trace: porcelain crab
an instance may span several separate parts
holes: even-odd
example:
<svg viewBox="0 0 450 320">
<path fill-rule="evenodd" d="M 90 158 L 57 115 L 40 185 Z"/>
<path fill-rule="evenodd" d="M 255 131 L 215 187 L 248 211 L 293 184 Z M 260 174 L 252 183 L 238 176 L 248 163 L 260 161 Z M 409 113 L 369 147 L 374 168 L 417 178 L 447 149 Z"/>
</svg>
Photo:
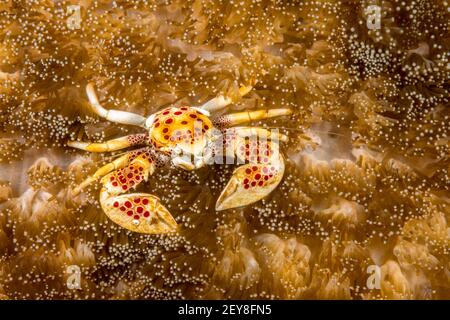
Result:
<svg viewBox="0 0 450 320">
<path fill-rule="evenodd" d="M 161 167 L 170 164 L 188 170 L 194 170 L 212 163 L 218 159 L 236 158 L 239 165 L 217 200 L 216 210 L 223 210 L 244 206 L 258 201 L 274 190 L 281 181 L 284 171 L 284 159 L 278 148 L 279 142 L 288 140 L 285 135 L 261 127 L 237 126 L 248 122 L 280 116 L 290 115 L 292 111 L 286 108 L 263 110 L 254 110 L 214 116 L 216 112 L 233 103 L 236 99 L 221 95 L 198 107 L 188 106 L 169 106 L 147 117 L 125 111 L 105 109 L 100 103 L 93 84 L 89 83 L 86 88 L 87 95 L 93 111 L 99 116 L 111 122 L 142 127 L 147 132 L 129 135 L 100 143 L 73 141 L 68 142 L 68 146 L 91 152 L 109 152 L 132 147 L 136 147 L 113 161 L 103 166 L 74 189 L 74 195 L 79 194 L 84 187 L 101 177 L 100 203 L 103 210 L 110 219 L 121 226 L 135 232 L 153 234 L 175 232 L 178 224 L 157 196 L 147 193 L 129 193 Z M 239 88 L 239 96 L 244 96 L 250 91 L 254 83 Z"/>
</svg>

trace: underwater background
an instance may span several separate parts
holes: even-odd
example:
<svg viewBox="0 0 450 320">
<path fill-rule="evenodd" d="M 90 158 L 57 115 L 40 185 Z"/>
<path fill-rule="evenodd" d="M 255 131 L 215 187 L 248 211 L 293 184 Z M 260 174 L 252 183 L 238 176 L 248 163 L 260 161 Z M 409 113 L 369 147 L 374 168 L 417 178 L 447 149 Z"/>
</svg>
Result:
<svg viewBox="0 0 450 320">
<path fill-rule="evenodd" d="M 450 4 L 442 0 L 343 0 L 337 1 L 251 0 L 179 0 L 91 1 L 1 0 L 0 5 L 0 298 L 14 299 L 450 299 L 450 179 L 449 174 Z M 98 203 L 99 183 L 90 185 L 80 196 L 72 197 L 70 190 L 120 152 L 93 154 L 66 147 L 67 140 L 101 141 L 140 131 L 134 127 L 112 123 L 94 116 L 85 93 L 86 83 L 94 81 L 104 108 L 128 111 L 147 116 L 169 105 L 199 105 L 222 93 L 236 98 L 240 85 L 256 78 L 254 90 L 224 111 L 281 108 L 292 108 L 294 115 L 254 124 L 278 129 L 290 138 L 281 148 L 286 160 L 286 174 L 277 189 L 261 201 L 240 209 L 215 211 L 214 203 L 236 166 L 214 165 L 190 172 L 168 167 L 154 174 L 140 188 L 159 196 L 181 227 L 177 234 L 143 235 L 125 230 L 108 219 Z M 371 24 L 369 6 L 376 6 L 380 15 L 379 26 Z M 81 279 L 76 289 L 68 285 L 74 265 Z M 370 285 L 373 269 L 380 278 Z"/>
</svg>

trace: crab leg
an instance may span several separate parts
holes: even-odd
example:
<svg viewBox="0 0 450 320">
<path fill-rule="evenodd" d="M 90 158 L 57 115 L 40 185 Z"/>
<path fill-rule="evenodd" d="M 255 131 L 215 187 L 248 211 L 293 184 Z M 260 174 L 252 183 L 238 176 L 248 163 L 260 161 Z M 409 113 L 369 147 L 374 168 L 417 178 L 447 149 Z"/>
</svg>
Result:
<svg viewBox="0 0 450 320">
<path fill-rule="evenodd" d="M 154 159 L 145 154 L 141 154 L 131 161 L 129 165 L 121 169 L 116 170 L 104 176 L 101 182 L 104 185 L 100 192 L 100 202 L 103 210 L 110 219 L 122 227 L 134 232 L 149 234 L 161 234 L 175 231 L 177 227 L 177 223 L 167 209 L 160 203 L 160 199 L 153 195 L 146 193 L 140 193 L 122 194 L 134 188 L 143 181 L 147 180 L 149 175 L 153 174 L 156 168 L 156 164 Z"/>
<path fill-rule="evenodd" d="M 241 137 L 255 137 L 274 140 L 278 140 L 284 142 L 288 140 L 287 136 L 278 132 L 277 130 L 270 130 L 260 127 L 234 127 L 225 130 L 225 135 L 230 135 L 236 134 Z"/>
<path fill-rule="evenodd" d="M 117 110 L 107 110 L 103 108 L 100 104 L 96 93 L 93 84 L 89 83 L 86 88 L 86 90 L 89 100 L 94 112 L 98 115 L 112 122 L 124 124 L 134 125 L 138 126 L 145 127 L 146 118 L 140 115 L 128 112 Z"/>
<path fill-rule="evenodd" d="M 219 110 L 234 102 L 236 102 L 236 100 L 230 97 L 229 97 L 221 95 L 208 101 L 206 103 L 199 107 L 199 108 L 207 111 L 212 112 Z M 239 96 L 242 97 L 249 93 L 252 89 L 255 82 L 255 81 L 251 80 L 251 85 L 245 86 L 241 86 L 239 89 Z"/>
<path fill-rule="evenodd" d="M 229 127 L 240 124 L 257 120 L 261 120 L 264 119 L 292 114 L 292 110 L 287 108 L 279 108 L 281 109 L 276 109 L 247 111 L 229 114 L 218 117 L 212 121 L 218 128 Z"/>
<path fill-rule="evenodd" d="M 79 194 L 81 190 L 99 178 L 109 173 L 114 170 L 122 168 L 126 166 L 138 155 L 142 152 L 148 148 L 140 149 L 126 153 L 113 161 L 105 165 L 100 168 L 91 176 L 86 179 L 72 191 L 72 195 L 75 196 Z"/>
<path fill-rule="evenodd" d="M 273 191 L 281 181 L 284 173 L 284 161 L 283 157 L 279 151 L 279 147 L 277 142 L 269 140 L 263 140 L 251 141 L 251 139 L 243 138 L 238 135 L 234 135 L 233 142 L 235 153 L 239 158 L 250 162 L 239 167 L 234 171 L 230 180 L 220 195 L 216 203 L 216 211 L 224 210 L 244 206 L 259 201 Z"/>
<path fill-rule="evenodd" d="M 69 141 L 67 144 L 68 146 L 87 151 L 94 152 L 105 152 L 114 151 L 132 146 L 140 145 L 145 143 L 148 136 L 147 134 L 133 134 L 135 135 L 130 135 L 122 137 L 115 139 L 109 140 L 103 143 L 94 143 L 74 141 Z"/>
</svg>

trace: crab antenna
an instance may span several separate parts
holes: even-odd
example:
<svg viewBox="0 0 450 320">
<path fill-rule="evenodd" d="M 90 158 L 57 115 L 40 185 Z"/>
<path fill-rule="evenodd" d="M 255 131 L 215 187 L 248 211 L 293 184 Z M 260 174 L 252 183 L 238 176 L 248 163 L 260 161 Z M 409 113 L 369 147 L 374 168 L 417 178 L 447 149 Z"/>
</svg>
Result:
<svg viewBox="0 0 450 320">
<path fill-rule="evenodd" d="M 297 128 L 281 127 L 264 126 L 263 128 L 268 129 L 280 129 L 284 130 L 297 131 L 304 132 L 308 129 L 301 128 Z M 325 131 L 313 129 L 309 128 L 310 131 L 321 133 L 330 134 L 338 136 L 346 137 L 346 135 L 345 135 L 331 131 Z"/>
</svg>

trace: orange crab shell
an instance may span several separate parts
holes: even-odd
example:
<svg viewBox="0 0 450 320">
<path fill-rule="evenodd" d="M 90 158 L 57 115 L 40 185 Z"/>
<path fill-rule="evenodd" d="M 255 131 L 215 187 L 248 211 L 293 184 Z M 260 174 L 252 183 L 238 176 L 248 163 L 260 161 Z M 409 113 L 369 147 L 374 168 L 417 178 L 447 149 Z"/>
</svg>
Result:
<svg viewBox="0 0 450 320">
<path fill-rule="evenodd" d="M 206 115 L 195 108 L 185 106 L 183 107 L 172 107 L 166 108 L 155 114 L 155 117 L 149 131 L 150 133 L 150 141 L 157 149 L 170 148 L 182 144 L 192 145 L 193 146 L 197 144 L 204 144 L 204 140 L 210 135 L 213 127 L 211 120 Z"/>
</svg>

